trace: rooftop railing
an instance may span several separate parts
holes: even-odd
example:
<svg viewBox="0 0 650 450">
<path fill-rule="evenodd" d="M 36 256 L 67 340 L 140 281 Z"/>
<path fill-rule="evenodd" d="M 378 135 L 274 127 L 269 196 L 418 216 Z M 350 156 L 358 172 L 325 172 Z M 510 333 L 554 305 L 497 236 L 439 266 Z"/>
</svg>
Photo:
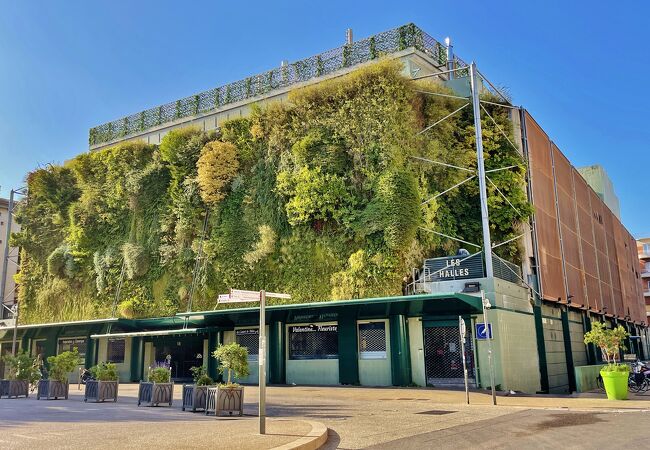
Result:
<svg viewBox="0 0 650 450">
<path fill-rule="evenodd" d="M 375 35 L 275 69 L 218 87 L 172 102 L 137 113 L 91 128 L 89 134 L 89 143 L 90 147 L 107 143 L 141 133 L 148 129 L 181 119 L 208 113 L 224 106 L 266 94 L 271 91 L 332 73 L 342 69 L 370 61 L 380 57 L 410 48 L 415 48 L 427 54 L 440 66 L 447 65 L 446 47 L 413 24 L 409 24 Z M 454 56 L 455 67 L 464 67 L 468 65 L 460 59 Z"/>
</svg>

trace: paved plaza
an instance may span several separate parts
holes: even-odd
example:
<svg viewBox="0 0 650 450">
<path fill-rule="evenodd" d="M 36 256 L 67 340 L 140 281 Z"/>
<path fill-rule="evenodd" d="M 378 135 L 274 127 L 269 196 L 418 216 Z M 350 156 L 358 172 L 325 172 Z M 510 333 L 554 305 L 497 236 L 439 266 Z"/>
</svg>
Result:
<svg viewBox="0 0 650 450">
<path fill-rule="evenodd" d="M 72 386 L 69 400 L 49 401 L 30 399 L 0 399 L 0 448 L 133 448 L 151 445 L 161 448 L 218 448 L 257 449 L 284 446 L 290 448 L 311 440 L 304 437 L 321 424 L 329 428 L 329 438 L 324 448 L 365 448 L 373 446 L 380 448 L 464 448 L 479 445 L 483 448 L 551 447 L 563 444 L 570 448 L 593 448 L 604 442 L 603 427 L 615 431 L 617 440 L 608 440 L 608 447 L 644 445 L 650 424 L 650 397 L 636 397 L 628 401 L 610 402 L 600 394 L 588 394 L 577 397 L 525 396 L 500 396 L 496 408 L 490 404 L 490 396 L 482 392 L 471 392 L 471 405 L 464 404 L 464 392 L 431 389 L 274 386 L 268 387 L 268 435 L 257 435 L 257 388 L 246 386 L 244 416 L 216 418 L 199 413 L 183 412 L 180 407 L 180 385 L 176 386 L 175 398 L 173 407 L 137 407 L 137 384 L 120 385 L 120 400 L 116 403 L 84 403 L 82 393 Z M 569 439 L 564 431 L 568 426 L 578 430 Z"/>
</svg>

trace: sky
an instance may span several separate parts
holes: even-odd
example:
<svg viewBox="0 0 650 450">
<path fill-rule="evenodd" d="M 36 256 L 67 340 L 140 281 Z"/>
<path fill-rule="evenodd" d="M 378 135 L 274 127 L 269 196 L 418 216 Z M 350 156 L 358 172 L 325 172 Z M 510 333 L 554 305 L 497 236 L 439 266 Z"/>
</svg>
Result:
<svg viewBox="0 0 650 450">
<path fill-rule="evenodd" d="M 8 197 L 10 188 L 21 186 L 27 172 L 51 163 L 60 163 L 88 149 L 88 130 L 93 126 L 277 67 L 282 60 L 295 61 L 344 44 L 346 28 L 353 28 L 355 40 L 411 22 L 441 41 L 450 35 L 457 55 L 466 61 L 476 61 L 480 69 L 493 83 L 507 88 L 515 104 L 525 106 L 575 166 L 601 164 L 611 177 L 621 204 L 622 221 L 636 237 L 650 236 L 650 209 L 646 181 L 650 176 L 649 53 L 646 36 L 650 6 L 640 0 L 620 2 L 584 1 L 389 1 L 243 1 L 237 2 L 156 0 L 93 2 L 85 0 L 0 0 L 0 197 Z"/>
</svg>

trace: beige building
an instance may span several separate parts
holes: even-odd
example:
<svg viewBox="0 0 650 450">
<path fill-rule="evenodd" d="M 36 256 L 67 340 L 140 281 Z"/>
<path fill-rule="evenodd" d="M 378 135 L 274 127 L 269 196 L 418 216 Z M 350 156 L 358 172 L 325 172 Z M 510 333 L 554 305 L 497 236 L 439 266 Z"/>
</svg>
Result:
<svg viewBox="0 0 650 450">
<path fill-rule="evenodd" d="M 11 308 L 17 299 L 17 291 L 15 288 L 14 275 L 17 273 L 19 252 L 17 248 L 13 247 L 9 249 L 9 259 L 7 267 L 7 277 L 5 287 L 3 303 L 6 307 L 2 307 L 2 311 L 0 314 L 0 319 L 4 319 L 11 318 L 11 314 L 7 308 Z M 8 244 L 7 239 L 7 232 L 9 213 L 9 200 L 0 197 L 0 284 L 2 281 L 1 277 L 4 272 L 5 258 L 4 260 L 5 249 Z M 14 220 L 12 223 L 12 232 L 19 231 L 19 226 Z"/>
<path fill-rule="evenodd" d="M 641 238 L 637 240 L 637 248 L 639 256 L 640 267 L 639 271 L 641 276 L 646 312 L 647 316 L 650 316 L 650 236 L 645 238 Z"/>
<path fill-rule="evenodd" d="M 587 182 L 592 189 L 593 189 L 619 220 L 621 219 L 620 210 L 620 203 L 618 197 L 615 192 L 613 183 L 604 168 L 599 164 L 577 168 L 578 171 Z"/>
</svg>

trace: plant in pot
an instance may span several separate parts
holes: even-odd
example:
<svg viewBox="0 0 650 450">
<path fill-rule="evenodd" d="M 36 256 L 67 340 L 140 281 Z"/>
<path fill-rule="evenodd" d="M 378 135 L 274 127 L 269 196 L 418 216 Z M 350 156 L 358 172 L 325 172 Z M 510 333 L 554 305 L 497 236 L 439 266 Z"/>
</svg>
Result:
<svg viewBox="0 0 650 450">
<path fill-rule="evenodd" d="M 35 384 L 41 377 L 38 358 L 32 358 L 24 351 L 19 353 L 15 356 L 11 355 L 5 355 L 2 359 L 6 366 L 6 379 L 0 380 L 0 397 L 5 396 L 8 398 L 23 396 L 28 397 L 30 388 L 30 384 Z"/>
<path fill-rule="evenodd" d="M 72 351 L 65 351 L 56 356 L 51 356 L 46 359 L 49 367 L 48 375 L 48 379 L 41 379 L 38 383 L 37 400 L 44 398 L 48 400 L 61 398 L 68 399 L 69 388 L 68 377 L 81 362 L 77 348 Z"/>
<path fill-rule="evenodd" d="M 208 387 L 214 384 L 212 378 L 208 376 L 206 367 L 202 366 L 190 367 L 193 376 L 194 384 L 184 384 L 182 392 L 182 410 L 184 411 L 188 409 L 194 412 L 198 409 L 205 409 L 206 405 L 207 391 Z"/>
<path fill-rule="evenodd" d="M 225 384 L 221 384 L 214 388 L 209 388 L 206 409 L 206 414 L 213 411 L 217 417 L 222 412 L 228 412 L 231 416 L 233 412 L 237 412 L 240 416 L 243 415 L 244 391 L 244 387 L 232 381 L 232 374 L 239 378 L 245 377 L 249 375 L 248 355 L 248 349 L 236 343 L 232 343 L 225 345 L 221 345 L 213 352 L 213 356 L 218 359 L 219 363 L 218 369 L 220 373 L 227 373 L 227 380 Z"/>
<path fill-rule="evenodd" d="M 172 405 L 174 384 L 171 380 L 171 369 L 168 362 L 157 362 L 154 366 L 149 368 L 148 378 L 147 382 L 141 381 L 139 385 L 138 402 L 138 406 L 144 404 L 147 406 L 158 406 L 162 404 Z"/>
<path fill-rule="evenodd" d="M 104 362 L 90 368 L 93 379 L 87 380 L 85 385 L 84 402 L 90 401 L 101 402 L 107 400 L 117 401 L 119 382 L 119 376 L 116 364 L 108 362 Z"/>
<path fill-rule="evenodd" d="M 627 364 L 620 364 L 619 361 L 620 350 L 626 350 L 623 341 L 628 335 L 627 331 L 619 324 L 616 328 L 610 329 L 606 328 L 605 324 L 600 322 L 594 322 L 590 331 L 585 333 L 584 340 L 585 344 L 593 344 L 599 347 L 603 358 L 608 364 L 602 367 L 600 373 L 609 400 L 625 400 L 628 396 L 628 389 L 629 367 Z"/>
</svg>

